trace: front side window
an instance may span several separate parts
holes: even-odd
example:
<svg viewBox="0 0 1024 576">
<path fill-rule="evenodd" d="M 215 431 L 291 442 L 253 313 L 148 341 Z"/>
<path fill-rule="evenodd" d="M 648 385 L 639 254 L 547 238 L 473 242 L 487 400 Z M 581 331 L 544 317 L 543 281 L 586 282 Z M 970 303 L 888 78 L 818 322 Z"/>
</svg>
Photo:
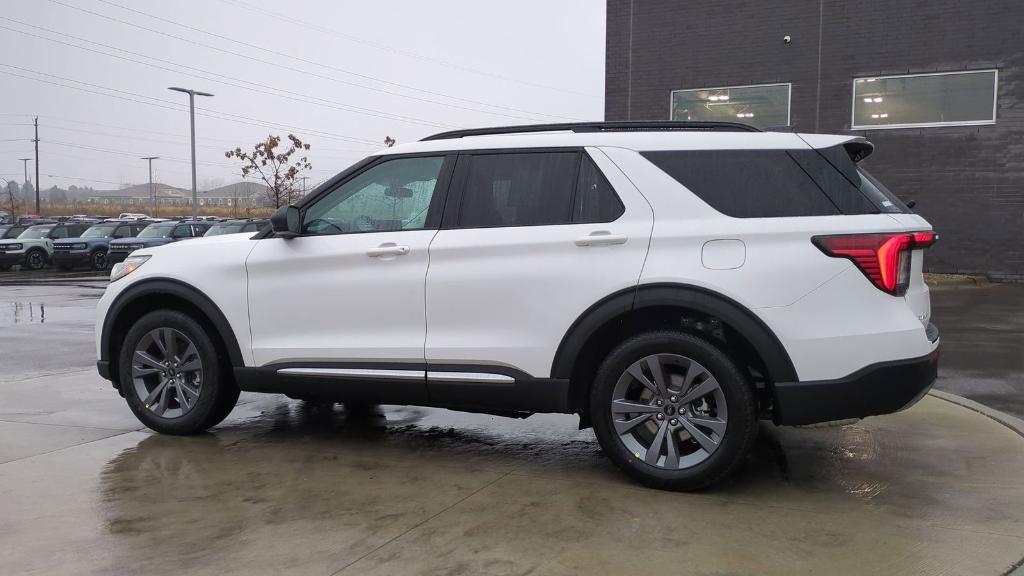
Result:
<svg viewBox="0 0 1024 576">
<path fill-rule="evenodd" d="M 169 236 L 174 227 L 170 226 L 157 226 L 151 225 L 142 230 L 138 235 L 139 238 L 160 238 Z"/>
<path fill-rule="evenodd" d="M 760 128 L 789 125 L 791 83 L 777 84 L 676 90 L 671 93 L 671 104 L 670 119 L 676 121 L 701 121 L 740 122 Z"/>
<path fill-rule="evenodd" d="M 995 123 L 995 109 L 998 74 L 996 70 L 857 78 L 853 84 L 853 108 L 852 129 L 919 127 L 988 124 Z"/>
<path fill-rule="evenodd" d="M 99 238 L 112 236 L 116 226 L 108 225 L 99 225 L 91 227 L 84 232 L 81 237 L 84 238 Z"/>
<path fill-rule="evenodd" d="M 423 229 L 444 161 L 444 156 L 432 157 L 400 158 L 377 164 L 337 187 L 307 209 L 303 219 L 303 233 L 309 235 L 322 235 Z"/>
<path fill-rule="evenodd" d="M 754 218 L 839 215 L 838 208 L 810 177 L 789 155 L 786 150 L 696 150 L 692 151 L 663 151 L 643 152 L 642 155 L 716 210 L 729 216 L 741 218 Z"/>
<path fill-rule="evenodd" d="M 571 207 L 579 160 L 578 152 L 558 152 L 463 155 L 458 162 L 467 162 L 463 196 L 458 223 L 459 227 L 500 227 L 566 224 L 572 221 Z"/>
</svg>

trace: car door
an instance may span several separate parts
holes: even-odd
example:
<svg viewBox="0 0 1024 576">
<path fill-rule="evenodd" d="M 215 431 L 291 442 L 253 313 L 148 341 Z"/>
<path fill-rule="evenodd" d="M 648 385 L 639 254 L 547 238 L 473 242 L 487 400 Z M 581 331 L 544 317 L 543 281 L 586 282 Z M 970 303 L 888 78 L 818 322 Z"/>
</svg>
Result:
<svg viewBox="0 0 1024 576">
<path fill-rule="evenodd" d="M 430 265 L 427 278 L 427 334 L 425 354 L 428 365 L 428 385 L 432 400 L 455 403 L 488 404 L 488 398 L 469 398 L 479 390 L 493 400 L 494 383 L 549 377 L 554 354 L 567 330 L 587 308 L 612 293 L 637 286 L 649 242 L 654 217 L 649 204 L 600 150 L 560 149 L 463 153 L 459 157 L 443 224 L 430 247 Z"/>
<path fill-rule="evenodd" d="M 271 237 L 258 241 L 247 261 L 249 303 L 254 364 L 271 367 L 280 373 L 307 376 L 405 381 L 405 393 L 425 395 L 423 346 L 425 334 L 424 289 L 429 244 L 438 227 L 454 156 L 434 155 L 383 157 L 301 205 L 301 236 L 288 239 Z"/>
</svg>

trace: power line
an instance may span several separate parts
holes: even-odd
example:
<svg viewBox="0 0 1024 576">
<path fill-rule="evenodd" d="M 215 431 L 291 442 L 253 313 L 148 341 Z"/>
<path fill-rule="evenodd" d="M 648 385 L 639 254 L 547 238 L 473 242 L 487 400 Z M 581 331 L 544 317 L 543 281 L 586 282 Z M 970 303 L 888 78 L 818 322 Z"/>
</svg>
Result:
<svg viewBox="0 0 1024 576">
<path fill-rule="evenodd" d="M 385 119 L 429 126 L 439 128 L 455 128 L 455 125 L 443 123 L 356 106 L 318 97 L 277 88 L 267 85 L 173 62 L 81 38 L 71 35 L 0 16 L 0 19 L 6 20 L 22 25 L 46 31 L 52 34 L 61 34 L 82 42 L 93 44 L 178 67 L 203 73 L 212 77 L 192 74 L 123 56 L 106 52 L 35 34 L 22 30 L 1 25 L 0 28 L 21 34 L 70 47 L 103 55 L 174 73 L 181 74 L 276 97 L 286 97 L 270 91 L 281 92 L 295 98 L 302 98 L 303 102 L 349 112 L 377 117 Z M 238 85 L 237 82 L 252 85 L 248 86 Z M 257 86 L 265 90 L 250 87 Z M 222 79 L 232 80 L 227 83 Z"/>
<path fill-rule="evenodd" d="M 90 93 L 170 110 L 177 112 L 185 111 L 179 103 L 112 88 L 20 67 L 0 62 L 0 66 L 11 68 L 26 72 L 92 87 L 117 93 L 110 94 L 76 86 L 55 82 L 2 70 L 0 72 L 6 74 L 42 83 L 54 85 Z M 378 143 L 360 138 L 283 124 L 278 124 L 258 119 L 204 108 L 196 108 L 206 113 L 197 112 L 198 115 L 219 120 L 251 125 L 266 128 L 291 130 L 319 137 L 371 145 L 378 145 Z M 142 101 L 136 98 L 142 98 L 154 102 Z M 128 96 L 120 96 L 116 94 L 124 94 Z"/>
<path fill-rule="evenodd" d="M 348 81 L 264 59 L 193 40 L 111 16 L 69 4 L 59 0 L 49 0 L 53 3 L 115 22 L 181 41 L 190 45 L 202 47 L 271 66 L 351 86 L 404 98 L 416 100 L 458 109 L 537 122 L 537 116 L 542 116 L 560 119 L 581 120 L 577 118 L 525 111 L 521 112 L 535 116 L 529 117 L 467 107 L 431 99 L 418 97 L 389 90 Z M 247 47 L 271 53 L 286 58 L 360 77 L 370 79 L 385 84 L 395 85 L 408 89 L 440 95 L 451 99 L 468 100 L 450 95 L 432 92 L 379 79 L 309 60 L 227 37 L 120 5 L 109 3 L 113 6 L 142 15 Z M 497 108 L 503 107 L 473 100 L 468 101 L 474 103 Z"/>
<path fill-rule="evenodd" d="M 441 59 L 428 56 L 411 51 L 399 49 L 389 45 L 378 43 L 362 38 L 340 32 L 334 29 L 321 26 L 293 18 L 287 15 L 260 8 L 237 0 L 220 0 L 221 2 L 243 8 L 249 11 L 256 12 L 303 27 L 385 51 L 444 66 L 461 71 L 503 80 L 537 88 L 560 92 L 567 94 L 597 99 L 601 96 L 528 81 L 462 65 Z"/>
</svg>

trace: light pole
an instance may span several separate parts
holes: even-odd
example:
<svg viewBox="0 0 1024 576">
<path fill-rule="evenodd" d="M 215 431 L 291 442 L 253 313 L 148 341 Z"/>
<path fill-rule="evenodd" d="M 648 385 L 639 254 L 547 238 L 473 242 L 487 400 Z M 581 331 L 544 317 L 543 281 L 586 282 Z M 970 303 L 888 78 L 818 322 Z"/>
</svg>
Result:
<svg viewBox="0 0 1024 576">
<path fill-rule="evenodd" d="M 191 154 L 192 176 L 192 215 L 193 221 L 197 216 L 197 202 L 196 169 L 195 135 L 194 104 L 194 96 L 203 96 L 212 97 L 214 94 L 207 93 L 179 87 L 168 87 L 169 90 L 185 93 L 189 95 L 190 116 L 191 138 Z"/>
<path fill-rule="evenodd" d="M 22 186 L 24 186 L 24 183 L 28 181 L 27 164 L 27 163 L 33 159 L 30 158 L 22 158 L 18 160 L 23 162 L 24 174 L 24 178 Z"/>
<path fill-rule="evenodd" d="M 153 216 L 156 217 L 157 215 L 157 208 L 155 196 L 153 188 L 152 175 L 152 161 L 160 157 L 142 157 L 141 159 L 148 161 L 149 175 L 149 191 L 153 212 Z"/>
</svg>

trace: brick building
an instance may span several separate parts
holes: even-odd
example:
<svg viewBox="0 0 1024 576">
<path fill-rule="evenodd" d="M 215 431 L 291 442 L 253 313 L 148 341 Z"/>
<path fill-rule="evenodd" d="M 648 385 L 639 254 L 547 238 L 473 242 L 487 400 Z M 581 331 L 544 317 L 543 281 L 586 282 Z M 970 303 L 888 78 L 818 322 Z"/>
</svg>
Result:
<svg viewBox="0 0 1024 576">
<path fill-rule="evenodd" d="M 897 0 L 788 0 L 766 3 L 733 0 L 682 2 L 675 0 L 607 0 L 606 120 L 734 120 L 765 127 L 787 125 L 804 132 L 851 133 L 866 136 L 877 148 L 864 165 L 902 199 L 916 201 L 915 211 L 928 218 L 943 238 L 928 254 L 927 267 L 934 272 L 988 273 L 992 278 L 1024 281 L 1024 1 L 1006 0 L 980 2 Z"/>
</svg>

